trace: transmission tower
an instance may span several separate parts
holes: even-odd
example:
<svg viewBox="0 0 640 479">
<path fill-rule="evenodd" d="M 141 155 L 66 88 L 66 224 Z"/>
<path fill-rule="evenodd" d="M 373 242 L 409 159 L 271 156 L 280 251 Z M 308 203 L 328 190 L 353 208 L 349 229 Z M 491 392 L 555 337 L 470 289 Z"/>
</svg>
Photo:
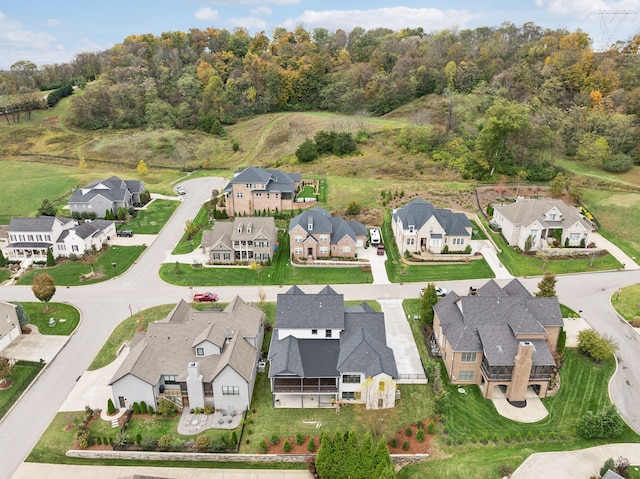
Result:
<svg viewBox="0 0 640 479">
<path fill-rule="evenodd" d="M 586 17 L 588 18 L 592 15 L 596 15 L 599 17 L 601 33 L 601 43 L 600 50 L 605 50 L 610 48 L 614 42 L 618 40 L 616 36 L 624 24 L 628 22 L 634 23 L 638 16 L 638 12 L 629 10 L 595 10 Z"/>
</svg>

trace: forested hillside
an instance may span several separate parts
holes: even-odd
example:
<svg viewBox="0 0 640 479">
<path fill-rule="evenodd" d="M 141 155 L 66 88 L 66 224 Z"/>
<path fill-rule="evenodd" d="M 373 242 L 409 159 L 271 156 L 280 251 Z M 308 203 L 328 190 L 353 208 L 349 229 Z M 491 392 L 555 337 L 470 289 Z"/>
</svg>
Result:
<svg viewBox="0 0 640 479">
<path fill-rule="evenodd" d="M 506 22 L 499 27 L 425 34 L 421 28 L 396 32 L 386 29 L 341 31 L 276 29 L 271 39 L 262 32 L 252 36 L 242 29 L 230 32 L 213 28 L 151 35 L 132 35 L 106 52 L 79 55 L 72 64 L 37 67 L 25 60 L 0 78 L 4 115 L 9 123 L 8 105 L 31 88 L 54 89 L 72 80 L 83 88 L 82 95 L 73 94 L 68 117 L 69 126 L 86 130 L 141 128 L 152 129 L 196 129 L 215 134 L 224 133 L 224 127 L 252 115 L 271 112 L 322 110 L 365 116 L 399 115 L 413 122 L 393 135 L 398 148 L 424 156 L 432 165 L 457 171 L 464 177 L 482 179 L 503 175 L 536 181 L 551 180 L 559 170 L 553 165 L 556 158 L 569 158 L 611 171 L 625 171 L 640 163 L 638 118 L 640 114 L 640 37 L 604 52 L 594 52 L 590 37 L 582 31 L 547 30 L 530 23 L 518 26 Z"/>
</svg>

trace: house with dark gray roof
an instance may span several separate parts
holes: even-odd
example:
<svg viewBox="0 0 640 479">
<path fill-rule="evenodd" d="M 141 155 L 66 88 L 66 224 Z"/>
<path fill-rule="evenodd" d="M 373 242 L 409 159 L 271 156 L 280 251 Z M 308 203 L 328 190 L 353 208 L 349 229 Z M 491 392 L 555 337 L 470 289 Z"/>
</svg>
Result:
<svg viewBox="0 0 640 479">
<path fill-rule="evenodd" d="M 69 201 L 69 207 L 71 212 L 74 217 L 104 217 L 108 209 L 116 216 L 118 208 L 128 208 L 133 206 L 142 202 L 141 196 L 146 190 L 142 182 L 138 180 L 123 180 L 116 176 L 97 181 L 73 191 Z"/>
<path fill-rule="evenodd" d="M 277 230 L 274 217 L 237 217 L 232 221 L 217 221 L 212 229 L 203 231 L 201 243 L 204 253 L 208 254 L 210 263 L 217 264 L 250 263 L 250 262 L 265 263 L 271 261 L 277 244 Z"/>
<path fill-rule="evenodd" d="M 285 293 L 278 295 L 275 326 L 269 350 L 269 376 L 274 406 L 300 408 L 333 407 L 341 403 L 363 403 L 369 410 L 395 407 L 398 373 L 393 352 L 386 344 L 384 314 L 374 311 L 366 302 L 356 306 L 345 306 L 343 296 L 327 286 L 316 294 L 306 294 L 298 286 L 294 286 Z"/>
<path fill-rule="evenodd" d="M 241 171 L 234 174 L 234 178 L 223 189 L 224 199 L 224 207 L 228 215 L 232 217 L 238 215 L 253 215 L 259 212 L 272 213 L 278 211 L 286 211 L 294 209 L 294 200 L 301 181 L 301 175 L 285 173 L 279 170 L 268 170 L 258 167 L 248 167 Z"/>
<path fill-rule="evenodd" d="M 290 254 L 296 259 L 303 258 L 310 260 L 333 257 L 342 258 L 356 258 L 356 247 L 363 247 L 367 234 L 366 227 L 361 223 L 331 216 L 328 211 L 318 206 L 303 212 L 292 219 L 289 226 L 290 246 Z"/>
<path fill-rule="evenodd" d="M 446 250 L 450 252 L 464 252 L 470 244 L 472 232 L 472 224 L 464 213 L 457 213 L 447 209 L 437 209 L 431 203 L 419 198 L 398 209 L 392 211 L 392 229 L 400 255 L 406 252 L 419 254 L 424 253 L 438 254 Z"/>
<path fill-rule="evenodd" d="M 72 254 L 79 256 L 94 249 L 99 251 L 107 241 L 116 234 L 115 226 L 113 221 L 102 220 L 80 223 L 72 219 L 44 216 L 34 218 L 13 218 L 7 228 L 7 233 L 9 241 L 5 249 L 8 259 L 22 261 L 46 261 L 48 248 L 52 251 L 54 257 L 67 257 Z"/>
<path fill-rule="evenodd" d="M 135 335 L 126 358 L 110 382 L 114 403 L 119 407 L 130 407 L 135 402 L 144 402 L 157 408 L 158 402 L 164 400 L 172 401 L 180 407 L 200 408 L 209 403 L 217 409 L 237 411 L 245 410 L 250 406 L 264 332 L 264 313 L 256 307 L 246 303 L 238 296 L 223 310 L 211 310 L 197 311 L 182 300 L 165 319 L 149 324 L 146 331 Z"/>
<path fill-rule="evenodd" d="M 477 384 L 485 398 L 503 396 L 512 401 L 524 401 L 528 391 L 532 391 L 540 397 L 546 397 L 553 369 L 557 365 L 553 356 L 563 324 L 562 316 L 557 297 L 534 297 L 516 278 L 502 288 L 493 279 L 475 291 L 476 295 L 460 296 L 453 291 L 448 294 L 434 306 L 434 332 L 439 350 L 451 382 L 458 385 Z"/>
<path fill-rule="evenodd" d="M 542 199 L 520 199 L 513 203 L 501 203 L 493 204 L 493 218 L 492 222 L 501 228 L 503 236 L 511 246 L 517 246 L 526 251 L 528 240 L 531 245 L 529 249 L 533 250 L 550 246 L 549 242 L 553 244 L 555 237 L 559 238 L 557 246 L 578 247 L 586 247 L 590 242 L 590 235 L 595 229 L 594 225 L 577 208 L 569 206 L 559 199 L 540 198 Z"/>
</svg>

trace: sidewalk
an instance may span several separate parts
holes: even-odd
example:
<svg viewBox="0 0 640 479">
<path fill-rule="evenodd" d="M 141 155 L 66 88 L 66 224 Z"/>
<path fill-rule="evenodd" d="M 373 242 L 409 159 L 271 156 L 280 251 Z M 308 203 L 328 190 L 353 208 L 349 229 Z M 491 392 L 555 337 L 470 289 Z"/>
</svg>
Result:
<svg viewBox="0 0 640 479">
<path fill-rule="evenodd" d="M 497 252 L 490 240 L 472 240 L 471 242 L 473 250 L 481 253 L 491 268 L 495 275 L 496 279 L 513 279 L 513 277 L 503 265 L 500 261 L 497 255 Z"/>
<path fill-rule="evenodd" d="M 640 444 L 609 444 L 596 447 L 573 451 L 539 453 L 535 453 L 528 457 L 512 475 L 510 479 L 537 479 L 543 477 L 558 479 L 567 479 L 586 478 L 596 475 L 607 459 L 611 458 L 616 459 L 620 456 L 627 458 L 631 464 L 640 464 Z"/>
<path fill-rule="evenodd" d="M 598 248 L 605 249 L 621 263 L 623 264 L 625 270 L 636 270 L 640 269 L 640 266 L 636 263 L 635 258 L 632 258 L 627 255 L 617 246 L 599 234 L 594 231 L 591 235 L 591 240 L 595 243 Z"/>
</svg>

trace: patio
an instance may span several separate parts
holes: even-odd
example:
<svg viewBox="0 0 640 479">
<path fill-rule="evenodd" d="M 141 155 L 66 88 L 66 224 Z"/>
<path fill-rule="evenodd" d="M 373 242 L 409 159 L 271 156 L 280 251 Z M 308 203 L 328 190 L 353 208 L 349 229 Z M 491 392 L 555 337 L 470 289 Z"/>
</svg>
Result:
<svg viewBox="0 0 640 479">
<path fill-rule="evenodd" d="M 215 412 L 212 414 L 196 413 L 191 413 L 189 409 L 185 409 L 182 414 L 178 427 L 178 433 L 184 435 L 195 435 L 203 432 L 209 429 L 224 429 L 231 430 L 238 427 L 243 416 L 242 411 L 228 411 L 224 410 Z"/>
</svg>

